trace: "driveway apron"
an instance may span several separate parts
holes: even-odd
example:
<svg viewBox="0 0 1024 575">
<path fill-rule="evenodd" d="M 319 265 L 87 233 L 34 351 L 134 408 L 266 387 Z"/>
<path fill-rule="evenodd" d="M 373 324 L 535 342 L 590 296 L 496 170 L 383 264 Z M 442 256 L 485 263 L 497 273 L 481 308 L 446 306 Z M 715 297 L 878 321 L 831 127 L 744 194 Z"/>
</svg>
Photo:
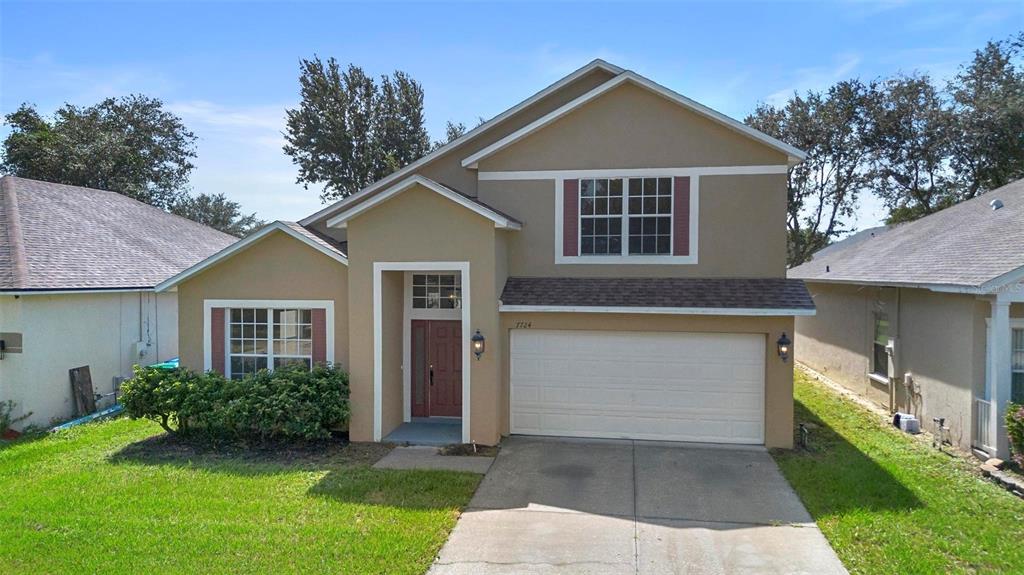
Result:
<svg viewBox="0 0 1024 575">
<path fill-rule="evenodd" d="M 434 575 L 527 573 L 648 574 L 804 573 L 825 575 L 847 573 L 765 449 L 619 440 L 594 440 L 512 437 L 508 439 L 429 572 Z"/>
</svg>

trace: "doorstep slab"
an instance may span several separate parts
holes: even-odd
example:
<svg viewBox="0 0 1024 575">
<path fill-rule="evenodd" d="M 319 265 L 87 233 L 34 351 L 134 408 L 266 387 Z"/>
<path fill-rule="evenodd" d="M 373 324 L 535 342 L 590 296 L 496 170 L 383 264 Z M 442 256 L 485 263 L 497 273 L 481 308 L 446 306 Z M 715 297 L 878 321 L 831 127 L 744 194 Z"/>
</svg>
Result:
<svg viewBox="0 0 1024 575">
<path fill-rule="evenodd" d="M 435 575 L 473 574 L 478 575 L 513 574 L 620 574 L 635 572 L 635 527 L 632 518 L 614 517 L 599 515 L 542 511 L 496 510 L 477 510 L 464 512 L 428 574 Z"/>
<path fill-rule="evenodd" d="M 449 456 L 441 455 L 438 448 L 426 446 L 410 446 L 395 448 L 373 465 L 374 469 L 423 470 L 441 470 L 467 472 L 485 474 L 492 465 L 494 458 L 481 456 Z"/>
<path fill-rule="evenodd" d="M 637 522 L 637 573 L 644 575 L 669 575 L 679 573 L 698 575 L 717 575 L 725 573 L 739 575 L 785 574 L 790 575 L 842 575 L 848 573 L 817 526 L 799 526 L 783 525 L 775 526 L 668 520 L 646 520 L 640 517 Z"/>
</svg>

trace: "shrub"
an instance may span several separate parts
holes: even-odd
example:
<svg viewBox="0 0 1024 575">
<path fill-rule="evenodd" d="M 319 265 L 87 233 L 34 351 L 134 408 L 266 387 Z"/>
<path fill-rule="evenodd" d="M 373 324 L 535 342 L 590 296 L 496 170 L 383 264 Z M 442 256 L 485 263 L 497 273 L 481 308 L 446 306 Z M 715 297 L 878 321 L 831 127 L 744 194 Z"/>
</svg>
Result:
<svg viewBox="0 0 1024 575">
<path fill-rule="evenodd" d="M 321 439 L 347 427 L 350 413 L 348 400 L 349 392 L 347 373 L 333 366 L 316 366 L 311 371 L 302 366 L 284 366 L 272 372 L 263 370 L 239 380 L 230 380 L 215 372 L 199 375 L 181 369 L 172 371 L 136 368 L 136 375 L 123 386 L 122 400 L 129 417 L 154 419 L 168 432 L 207 436 L 214 439 L 276 438 Z M 173 421 L 177 429 L 170 426 Z"/>
<path fill-rule="evenodd" d="M 0 402 L 0 433 L 3 433 L 9 430 L 11 426 L 24 420 L 29 418 L 34 412 L 29 412 L 17 417 L 12 416 L 14 410 L 17 405 L 13 400 L 8 400 L 6 401 Z"/>
<path fill-rule="evenodd" d="M 171 426 L 172 421 L 180 426 L 177 417 L 189 387 L 199 379 L 197 375 L 185 369 L 169 370 L 151 367 L 144 367 L 136 365 L 133 369 L 133 377 L 123 382 L 120 388 L 119 400 L 130 418 L 146 418 L 157 422 L 162 428 L 171 433 L 176 432 Z"/>
<path fill-rule="evenodd" d="M 1013 460 L 1018 465 L 1024 467 L 1024 405 L 1012 403 L 1010 403 L 1006 412 L 1005 422 Z"/>
</svg>

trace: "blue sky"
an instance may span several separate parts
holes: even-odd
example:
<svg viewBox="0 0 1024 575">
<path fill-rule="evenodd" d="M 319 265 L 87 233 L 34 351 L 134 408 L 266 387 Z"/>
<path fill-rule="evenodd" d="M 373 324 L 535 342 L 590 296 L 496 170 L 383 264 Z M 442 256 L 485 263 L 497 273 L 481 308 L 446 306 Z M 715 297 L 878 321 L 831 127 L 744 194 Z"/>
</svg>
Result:
<svg viewBox="0 0 1024 575">
<path fill-rule="evenodd" d="M 298 103 L 298 59 L 316 54 L 358 64 L 374 76 L 402 69 L 424 84 L 427 127 L 434 138 L 442 137 L 447 119 L 475 125 L 478 117 L 492 117 L 597 56 L 635 71 L 740 120 L 761 101 L 780 102 L 795 90 L 821 89 L 848 77 L 869 78 L 919 70 L 946 79 L 988 39 L 1002 39 L 1024 28 L 1024 2 L 920 2 L 893 0 L 883 2 L 632 3 L 398 4 L 225 2 L 221 3 L 126 2 L 110 3 L 2 2 L 0 15 L 0 113 L 31 101 L 47 114 L 66 101 L 82 105 L 133 92 L 160 97 L 199 136 L 197 168 L 191 180 L 195 192 L 223 192 L 264 219 L 297 219 L 319 208 L 318 189 L 304 190 L 294 183 L 296 170 L 281 150 L 284 110 Z M 874 226 L 883 215 L 876 201 L 867 200 L 857 214 L 856 228 Z"/>
</svg>

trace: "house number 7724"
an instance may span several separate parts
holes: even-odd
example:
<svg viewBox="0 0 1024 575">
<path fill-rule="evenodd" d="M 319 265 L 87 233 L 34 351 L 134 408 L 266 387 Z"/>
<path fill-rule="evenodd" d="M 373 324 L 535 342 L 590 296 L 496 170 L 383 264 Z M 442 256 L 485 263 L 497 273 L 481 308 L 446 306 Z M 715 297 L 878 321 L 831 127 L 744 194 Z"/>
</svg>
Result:
<svg viewBox="0 0 1024 575">
<path fill-rule="evenodd" d="M 528 321 L 519 321 L 515 322 L 515 328 L 518 329 L 527 329 L 532 327 L 532 323 Z"/>
</svg>

